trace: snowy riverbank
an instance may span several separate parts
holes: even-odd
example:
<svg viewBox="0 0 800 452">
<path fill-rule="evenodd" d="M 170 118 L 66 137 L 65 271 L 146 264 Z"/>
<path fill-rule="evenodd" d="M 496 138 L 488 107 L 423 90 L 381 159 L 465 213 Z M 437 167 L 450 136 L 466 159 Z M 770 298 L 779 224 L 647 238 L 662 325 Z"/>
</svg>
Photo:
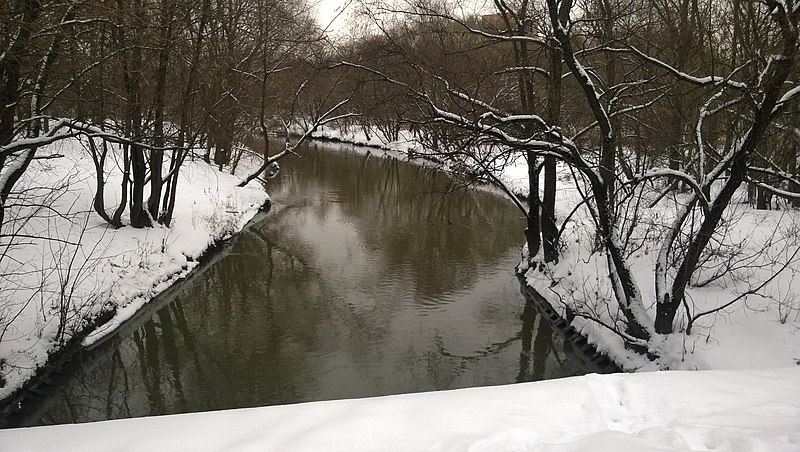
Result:
<svg viewBox="0 0 800 452">
<path fill-rule="evenodd" d="M 36 206 L 12 208 L 7 231 L 13 231 L 17 236 L 13 246 L 6 248 L 7 238 L 3 239 L 5 254 L 0 272 L 3 276 L 0 311 L 4 324 L 0 345 L 0 373 L 5 381 L 0 390 L 0 401 L 12 395 L 46 363 L 50 355 L 63 348 L 73 337 L 88 334 L 82 341 L 84 347 L 102 339 L 158 294 L 188 274 L 208 248 L 238 232 L 258 211 L 269 198 L 257 181 L 243 188 L 236 187 L 241 178 L 220 172 L 201 161 L 187 161 L 181 172 L 173 224 L 170 228 L 160 227 L 137 229 L 129 227 L 113 230 L 91 208 L 94 191 L 94 168 L 92 160 L 78 139 L 68 139 L 41 149 L 39 154 L 57 157 L 34 161 L 22 182 L 22 187 Z M 116 162 L 110 159 L 107 166 L 106 206 L 118 205 L 121 175 Z M 91 332 L 90 320 L 102 315 L 111 315 L 111 320 Z"/>
<path fill-rule="evenodd" d="M 763 311 L 747 310 L 739 317 L 729 313 L 714 328 L 706 353 L 720 358 L 706 363 L 705 367 L 789 367 L 793 368 L 702 372 L 669 372 L 603 376 L 596 375 L 518 385 L 352 400 L 348 400 L 112 421 L 98 423 L 0 431 L 0 449 L 49 450 L 56 441 L 62 450 L 377 450 L 668 450 L 791 451 L 800 448 L 800 369 L 789 362 L 797 351 L 792 342 L 782 343 L 779 354 L 756 355 L 776 338 L 765 333 L 773 321 L 761 315 Z M 187 273 L 207 246 L 241 228 L 266 198 L 261 188 L 235 189 L 238 178 L 222 174 L 198 161 L 188 165 L 174 230 L 140 230 L 110 230 L 90 215 L 88 231 L 107 248 L 117 250 L 107 259 L 97 259 L 103 278 L 85 278 L 95 284 L 108 276 L 122 275 L 119 283 L 108 285 L 105 294 L 117 294 L 123 287 L 140 291 L 127 302 L 121 301 L 117 313 L 131 314 L 149 300 L 149 296 Z M 64 158 L 44 162 L 36 180 L 58 174 L 61 163 L 71 162 L 79 175 L 83 164 L 77 150 L 60 148 Z M 89 208 L 76 202 L 81 191 L 91 191 L 91 177 L 73 179 L 63 204 L 83 213 Z M 751 317 L 767 325 L 740 337 L 742 328 L 751 328 L 758 323 L 745 323 Z M 717 340 L 719 332 L 727 332 L 739 340 Z M 514 181 L 519 164 L 502 176 Z M 797 326 L 788 323 L 789 338 L 797 336 Z M 723 363 L 723 353 L 731 354 Z"/>
<path fill-rule="evenodd" d="M 691 334 L 676 334 L 666 338 L 660 346 L 661 360 L 654 362 L 626 348 L 618 335 L 592 320 L 577 318 L 572 323 L 590 342 L 626 370 L 780 368 L 800 365 L 800 261 L 795 253 L 800 244 L 800 212 L 792 209 L 758 211 L 741 202 L 734 205 L 726 217 L 726 237 L 716 245 L 720 256 L 730 260 L 701 273 L 710 283 L 692 289 L 689 304 L 695 314 L 714 310 L 739 297 L 738 301 L 712 315 L 702 316 L 693 326 Z M 564 249 L 559 263 L 543 272 L 530 269 L 526 272 L 527 281 L 564 317 L 567 304 L 574 311 L 596 312 L 605 323 L 612 324 L 616 315 L 597 302 L 597 294 L 607 299 L 612 296 L 603 256 L 595 251 L 591 214 L 584 208 L 572 213 L 573 208 L 581 203 L 581 196 L 569 171 L 562 165 L 559 169 L 556 210 L 559 221 L 572 215 L 564 233 Z M 629 258 L 645 300 L 654 300 L 653 272 L 660 237 L 671 223 L 679 200 L 665 198 L 651 208 L 643 209 L 643 216 L 630 239 L 640 242 L 640 249 Z M 369 138 L 357 128 L 349 132 L 328 128 L 314 134 L 319 137 L 380 148 L 407 155 L 422 148 L 407 131 L 401 132 L 400 140 L 387 142 L 374 133 Z M 498 178 L 515 194 L 528 197 L 527 165 L 522 157 L 504 168 Z M 725 269 L 726 264 L 732 267 L 716 279 L 715 273 Z M 748 294 L 763 283 L 760 295 Z M 655 307 L 649 303 L 650 315 L 654 315 Z M 658 192 L 643 194 L 655 199 Z M 785 265 L 779 277 L 772 276 Z"/>
<path fill-rule="evenodd" d="M 2 450 L 50 451 L 55 443 L 60 451 L 165 450 L 339 450 L 356 451 L 379 450 L 406 450 L 651 451 L 692 450 L 788 452 L 800 450 L 800 368 L 748 371 L 661 372 L 633 374 L 591 375 L 532 383 L 352 400 L 329 401 L 279 406 L 0 431 Z"/>
</svg>

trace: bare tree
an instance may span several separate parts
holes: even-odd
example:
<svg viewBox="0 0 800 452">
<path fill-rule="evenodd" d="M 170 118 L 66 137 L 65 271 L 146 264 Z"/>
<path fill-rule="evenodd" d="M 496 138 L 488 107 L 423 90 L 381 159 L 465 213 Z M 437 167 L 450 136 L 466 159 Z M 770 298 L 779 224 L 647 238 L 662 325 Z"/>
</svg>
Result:
<svg viewBox="0 0 800 452">
<path fill-rule="evenodd" d="M 575 9 L 567 0 L 548 0 L 545 5 L 550 33 L 571 78 L 570 96 L 580 95 L 586 126 L 559 127 L 556 114 L 539 115 L 532 111 L 509 112 L 434 75 L 440 91 L 410 83 L 365 65 L 351 64 L 405 89 L 414 97 L 436 123 L 450 125 L 472 133 L 476 143 L 491 143 L 541 158 L 551 157 L 564 162 L 579 176 L 579 186 L 585 187 L 582 204 L 588 207 L 595 225 L 598 244 L 604 255 L 614 298 L 621 313 L 621 327 L 605 324 L 619 334 L 627 344 L 641 352 L 653 352 L 652 344 L 660 335 L 674 332 L 676 314 L 681 306 L 686 306 L 686 291 L 705 253 L 740 185 L 758 173 L 771 175 L 782 181 L 793 181 L 793 176 L 774 163 L 758 165 L 760 149 L 771 127 L 775 127 L 800 94 L 796 78 L 800 8 L 792 1 L 764 1 L 762 6 L 748 5 L 755 18 L 765 25 L 758 48 L 749 59 L 733 65 L 721 36 L 704 36 L 714 28 L 708 25 L 719 12 L 704 2 L 679 2 L 678 19 L 678 36 L 693 27 L 679 21 L 684 20 L 694 23 L 696 45 L 711 57 L 714 63 L 681 68 L 682 60 L 673 61 L 641 49 L 633 34 L 622 33 L 620 27 L 653 26 L 651 21 L 672 15 L 671 5 L 652 5 L 663 10 L 661 16 L 647 13 L 646 4 L 625 16 L 620 2 L 597 1 L 594 18 L 587 11 Z M 641 190 L 645 182 L 667 180 L 667 191 L 676 189 L 675 180 L 690 190 L 680 203 L 673 223 L 660 237 L 660 250 L 655 268 L 656 319 L 647 313 L 642 293 L 628 261 L 629 232 L 641 214 Z M 695 147 L 676 167 L 670 158 L 663 167 L 658 158 L 650 158 L 651 167 L 640 167 L 638 172 L 618 168 L 618 158 L 624 155 L 619 145 L 626 122 L 639 125 L 649 110 L 658 111 L 665 99 L 688 96 L 697 100 L 677 99 L 688 107 L 696 104 L 698 113 L 674 118 L 678 125 L 656 119 L 643 125 L 662 135 L 678 129 L 687 131 Z M 712 126 L 718 115 L 734 115 L 738 124 L 725 148 L 718 147 L 721 141 Z M 598 39 L 587 39 L 586 23 L 600 22 Z M 466 25 L 470 32 L 492 40 L 503 37 Z M 529 43 L 540 41 L 539 37 L 521 33 L 511 38 Z M 760 181 L 759 185 L 788 197 L 792 194 Z M 458 110 L 440 92 L 469 106 Z M 621 202 L 626 205 L 626 215 L 616 214 Z M 596 69 L 598 60 L 606 66 L 605 74 Z M 741 68 L 749 67 L 754 76 L 746 77 Z M 738 1 L 725 7 L 746 8 Z M 680 235 L 683 245 L 676 250 L 676 240 Z M 715 64 L 726 55 L 725 64 Z M 708 75 L 695 75 L 702 69 Z"/>
</svg>

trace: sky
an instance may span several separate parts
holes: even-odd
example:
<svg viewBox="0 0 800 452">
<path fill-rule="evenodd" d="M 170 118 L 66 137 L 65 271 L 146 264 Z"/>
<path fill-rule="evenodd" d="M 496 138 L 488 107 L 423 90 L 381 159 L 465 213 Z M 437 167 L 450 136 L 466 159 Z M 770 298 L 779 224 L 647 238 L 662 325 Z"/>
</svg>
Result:
<svg viewBox="0 0 800 452">
<path fill-rule="evenodd" d="M 316 0 L 317 15 L 320 25 L 324 27 L 330 24 L 329 29 L 334 36 L 341 36 L 346 30 L 346 26 L 348 14 L 354 7 L 354 0 Z"/>
<path fill-rule="evenodd" d="M 317 15 L 320 25 L 324 27 L 330 23 L 329 30 L 334 37 L 342 37 L 346 35 L 348 30 L 348 21 L 352 13 L 358 5 L 356 0 L 312 0 L 312 5 L 317 9 Z M 493 9 L 490 3 L 483 0 L 474 0 L 458 1 L 452 1 L 453 9 L 451 12 L 458 14 L 459 10 L 462 13 L 471 13 L 475 11 L 492 11 Z M 462 5 L 457 7 L 454 5 Z"/>
</svg>

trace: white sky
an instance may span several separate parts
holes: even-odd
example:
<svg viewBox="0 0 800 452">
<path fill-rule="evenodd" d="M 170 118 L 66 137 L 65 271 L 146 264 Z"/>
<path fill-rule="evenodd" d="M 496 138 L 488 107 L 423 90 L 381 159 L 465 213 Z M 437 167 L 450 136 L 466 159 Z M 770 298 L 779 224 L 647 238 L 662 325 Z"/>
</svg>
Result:
<svg viewBox="0 0 800 452">
<path fill-rule="evenodd" d="M 356 0 L 311 0 L 312 7 L 316 8 L 318 21 L 322 27 L 328 26 L 330 32 L 333 37 L 343 37 L 347 34 L 350 16 L 356 7 Z M 472 14 L 476 12 L 489 12 L 494 10 L 492 4 L 486 0 L 452 0 L 452 6 L 453 10 L 451 12 L 457 14 Z"/>
<path fill-rule="evenodd" d="M 320 25 L 324 27 L 330 23 L 329 29 L 333 35 L 337 36 L 341 35 L 346 27 L 347 18 L 350 10 L 353 8 L 353 0 L 318 0 L 312 4 L 316 3 L 317 15 Z M 339 12 L 344 10 L 340 15 Z"/>
</svg>

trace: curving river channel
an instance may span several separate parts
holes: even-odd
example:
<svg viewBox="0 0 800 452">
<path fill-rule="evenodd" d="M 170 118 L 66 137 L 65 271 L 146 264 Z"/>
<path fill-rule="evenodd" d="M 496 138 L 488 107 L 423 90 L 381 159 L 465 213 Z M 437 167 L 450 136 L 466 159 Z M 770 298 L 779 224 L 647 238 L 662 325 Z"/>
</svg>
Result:
<svg viewBox="0 0 800 452">
<path fill-rule="evenodd" d="M 301 157 L 284 160 L 281 174 L 268 183 L 273 209 L 219 252 L 184 282 L 154 302 L 153 308 L 101 346 L 76 356 L 44 397 L 29 403 L 14 425 L 39 425 L 370 396 L 520 382 L 579 374 L 587 372 L 545 321 L 526 309 L 512 268 L 518 263 L 524 220 L 511 203 L 493 193 L 464 189 L 440 172 L 337 144 L 311 144 Z"/>
</svg>

